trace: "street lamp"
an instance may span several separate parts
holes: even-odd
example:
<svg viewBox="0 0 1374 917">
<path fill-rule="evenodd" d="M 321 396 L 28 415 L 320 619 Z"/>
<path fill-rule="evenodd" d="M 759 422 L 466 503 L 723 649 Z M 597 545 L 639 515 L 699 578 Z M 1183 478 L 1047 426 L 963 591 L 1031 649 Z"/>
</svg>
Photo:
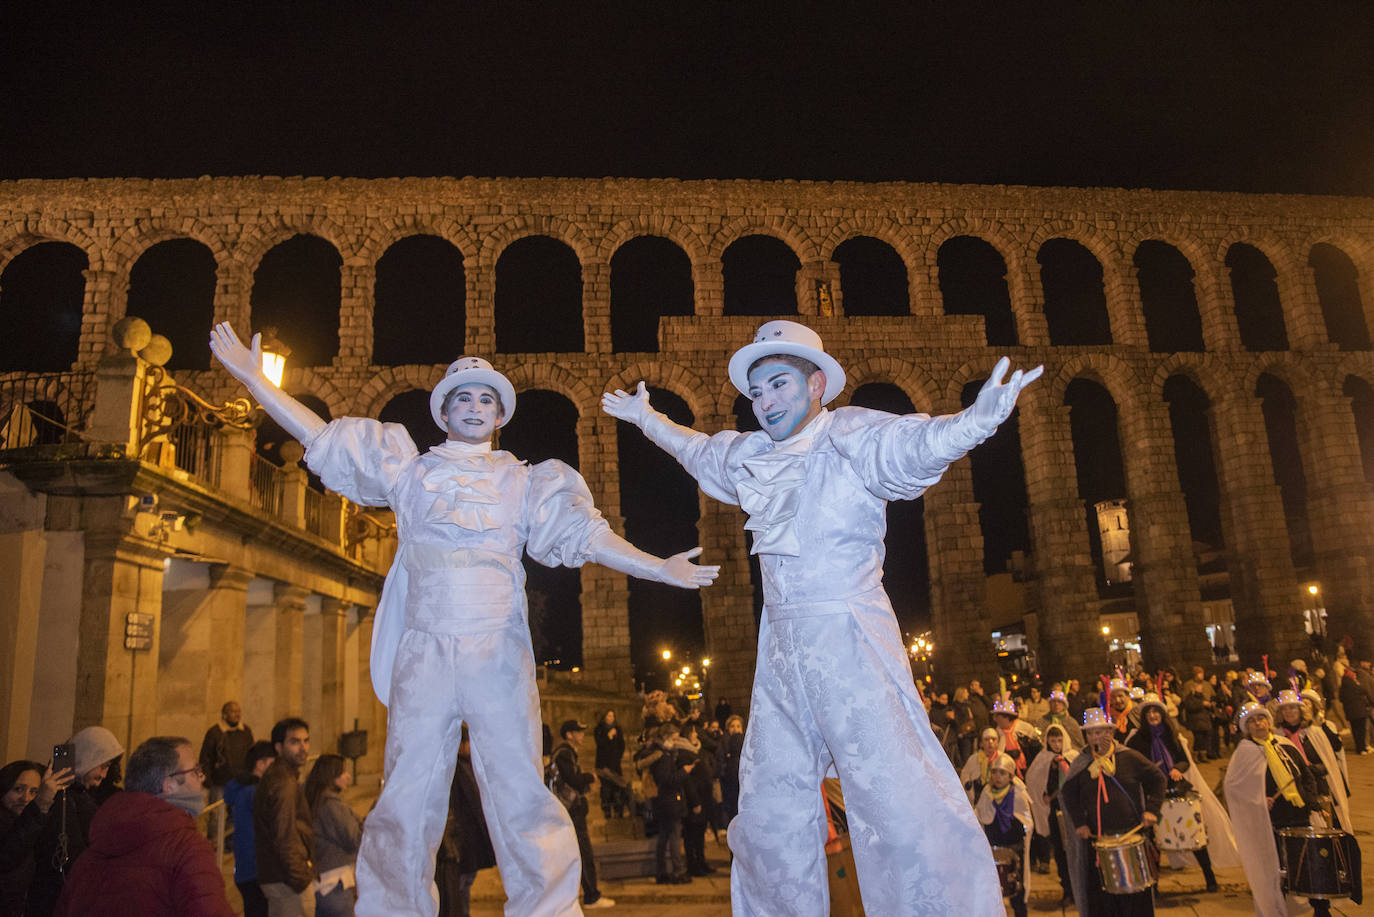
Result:
<svg viewBox="0 0 1374 917">
<path fill-rule="evenodd" d="M 260 343 L 263 367 L 263 372 L 275 387 L 280 388 L 284 374 L 287 357 L 291 354 L 291 348 L 276 338 L 276 326 L 264 326 L 260 333 Z"/>
<path fill-rule="evenodd" d="M 671 659 L 672 655 L 671 651 L 667 649 L 664 649 L 661 654 L 663 660 L 667 661 Z"/>
</svg>

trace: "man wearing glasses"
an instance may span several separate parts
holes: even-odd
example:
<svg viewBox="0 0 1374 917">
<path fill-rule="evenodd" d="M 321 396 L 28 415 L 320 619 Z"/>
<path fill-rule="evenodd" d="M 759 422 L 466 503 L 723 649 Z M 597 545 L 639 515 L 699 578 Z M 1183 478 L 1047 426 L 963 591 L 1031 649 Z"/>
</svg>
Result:
<svg viewBox="0 0 1374 917">
<path fill-rule="evenodd" d="M 116 793 L 99 809 L 90 827 L 90 846 L 76 861 L 58 903 L 56 915 L 99 915 L 119 913 L 158 914 L 181 913 L 225 917 L 233 914 L 210 843 L 196 828 L 194 819 L 205 807 L 204 775 L 189 739 L 178 737 L 153 737 L 138 747 L 129 759 L 124 792 Z"/>
</svg>

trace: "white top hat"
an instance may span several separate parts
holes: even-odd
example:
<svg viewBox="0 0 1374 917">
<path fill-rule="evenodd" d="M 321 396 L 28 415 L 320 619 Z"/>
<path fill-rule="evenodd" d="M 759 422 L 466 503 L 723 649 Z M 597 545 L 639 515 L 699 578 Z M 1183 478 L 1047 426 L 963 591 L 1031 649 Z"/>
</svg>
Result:
<svg viewBox="0 0 1374 917">
<path fill-rule="evenodd" d="M 1083 728 L 1086 729 L 1098 727 L 1114 727 L 1114 723 L 1109 719 L 1105 711 L 1100 708 L 1086 708 L 1083 714 Z"/>
<path fill-rule="evenodd" d="M 507 377 L 495 370 L 487 360 L 473 356 L 463 356 L 449 365 L 444 378 L 431 392 L 430 401 L 431 414 L 435 423 L 444 431 L 448 429 L 441 416 L 445 397 L 454 389 L 464 384 L 475 383 L 490 386 L 500 395 L 503 414 L 498 426 L 502 427 L 510 421 L 515 411 L 516 397 L 514 389 Z"/>
<path fill-rule="evenodd" d="M 825 352 L 821 338 L 815 331 L 799 323 L 786 320 L 774 320 L 760 326 L 753 342 L 739 349 L 731 358 L 728 365 L 728 374 L 731 381 L 740 392 L 747 395 L 749 389 L 748 374 L 749 367 L 760 358 L 777 354 L 784 354 L 802 357 L 817 365 L 825 373 L 826 385 L 820 403 L 827 404 L 840 394 L 845 385 L 846 375 L 839 362 Z"/>
<path fill-rule="evenodd" d="M 1273 717 L 1268 708 L 1261 704 L 1253 702 L 1249 702 L 1242 705 L 1241 709 L 1237 712 L 1237 728 L 1244 734 L 1247 729 L 1247 722 L 1253 716 L 1263 716 L 1269 719 L 1272 724 Z"/>
</svg>

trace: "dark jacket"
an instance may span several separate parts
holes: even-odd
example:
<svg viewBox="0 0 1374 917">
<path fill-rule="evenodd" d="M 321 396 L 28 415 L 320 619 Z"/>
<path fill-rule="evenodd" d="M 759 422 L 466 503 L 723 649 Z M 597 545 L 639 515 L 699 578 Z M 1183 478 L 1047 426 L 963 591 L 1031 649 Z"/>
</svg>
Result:
<svg viewBox="0 0 1374 917">
<path fill-rule="evenodd" d="M 232 842 L 234 858 L 234 879 L 237 884 L 256 880 L 257 874 L 254 827 L 254 799 L 259 779 L 250 773 L 231 779 L 225 786 L 223 792 L 224 803 L 229 810 L 234 826 Z"/>
<path fill-rule="evenodd" d="M 267 770 L 259 783 L 254 802 L 254 826 L 258 884 L 285 883 L 297 892 L 304 891 L 317 876 L 314 860 L 314 842 L 311 814 L 296 769 L 279 756 Z"/>
<path fill-rule="evenodd" d="M 681 791 L 684 814 L 684 821 L 696 824 L 706 824 L 713 802 L 713 779 L 709 771 L 704 765 L 705 759 L 701 758 L 689 773 L 679 767 L 682 776 Z M 701 811 L 693 811 L 699 807 Z"/>
<path fill-rule="evenodd" d="M 358 817 L 343 801 L 339 793 L 326 791 L 318 797 L 316 807 L 312 812 L 312 825 L 315 842 L 315 866 L 320 873 L 355 863 L 362 833 L 362 824 Z"/>
<path fill-rule="evenodd" d="M 128 791 L 115 795 L 96 815 L 90 827 L 90 846 L 75 864 L 66 882 L 57 908 L 56 917 L 154 917 L 193 914 L 202 917 L 229 917 L 233 914 L 211 846 L 188 814 L 157 797 L 139 792 Z"/>
<path fill-rule="evenodd" d="M 1195 732 L 1205 732 L 1213 727 L 1212 710 L 1207 706 L 1208 698 L 1201 693 L 1194 691 L 1184 696 L 1180 702 L 1180 715 L 1186 727 Z"/>
<path fill-rule="evenodd" d="M 1346 674 L 1341 681 L 1339 693 L 1342 706 L 1347 720 L 1358 719 L 1368 715 L 1371 700 L 1368 692 L 1353 671 L 1348 669 Z"/>
<path fill-rule="evenodd" d="M 655 818 L 662 822 L 674 819 L 679 819 L 686 813 L 683 801 L 683 784 L 686 773 L 678 763 L 678 752 L 671 748 L 662 748 L 662 755 L 650 765 L 652 775 L 659 791 L 652 803 Z"/>
<path fill-rule="evenodd" d="M 739 769 L 745 735 L 741 734 L 727 734 L 721 739 L 718 749 L 716 772 L 722 781 L 731 784 L 739 784 Z"/>
<path fill-rule="evenodd" d="M 496 865 L 494 850 L 488 832 L 470 757 L 459 754 L 450 793 L 448 817 L 438 855 L 440 859 L 456 861 L 460 873 L 473 873 Z"/>
<path fill-rule="evenodd" d="M 48 813 L 36 847 L 34 872 L 25 912 L 34 917 L 45 917 L 53 913 L 67 871 L 88 845 L 89 828 L 100 806 L 94 794 L 79 784 L 74 784 L 67 789 L 59 792 Z M 54 864 L 65 822 L 67 861 L 57 868 Z M 63 796 L 66 800 L 65 817 L 63 813 Z"/>
<path fill-rule="evenodd" d="M 20 917 L 23 912 L 25 897 L 32 879 L 35 865 L 34 849 L 47 817 L 34 802 L 30 802 L 17 816 L 0 807 L 0 917 Z"/>
<path fill-rule="evenodd" d="M 1111 777 L 1104 777 L 1103 784 L 1107 792 L 1107 799 L 1101 802 L 1101 834 L 1121 834 L 1139 825 L 1144 810 L 1158 816 L 1167 787 L 1167 780 L 1158 767 L 1138 752 L 1119 744 L 1115 748 L 1115 774 Z M 1088 767 L 1084 766 L 1065 782 L 1060 796 L 1062 804 L 1075 826 L 1087 826 L 1097 834 L 1099 781 L 1092 777 Z M 1091 764 L 1092 754 L 1089 749 L 1082 752 Z"/>
<path fill-rule="evenodd" d="M 580 770 L 577 750 L 564 739 L 554 750 L 551 762 L 563 784 L 575 792 L 576 796 L 572 805 L 568 806 L 569 814 L 574 817 L 587 815 L 589 807 L 585 794 L 594 782 L 594 776 Z"/>
<path fill-rule="evenodd" d="M 205 733 L 199 755 L 199 763 L 207 777 L 207 783 L 221 787 L 246 767 L 247 754 L 254 742 L 252 731 L 245 725 L 238 729 L 226 731 L 217 722 Z"/>
<path fill-rule="evenodd" d="M 602 722 L 595 727 L 594 736 L 596 749 L 595 770 L 607 769 L 617 774 L 622 774 L 622 763 L 626 745 L 623 731 L 618 723 L 609 726 Z M 609 734 L 614 730 L 614 736 Z"/>
</svg>

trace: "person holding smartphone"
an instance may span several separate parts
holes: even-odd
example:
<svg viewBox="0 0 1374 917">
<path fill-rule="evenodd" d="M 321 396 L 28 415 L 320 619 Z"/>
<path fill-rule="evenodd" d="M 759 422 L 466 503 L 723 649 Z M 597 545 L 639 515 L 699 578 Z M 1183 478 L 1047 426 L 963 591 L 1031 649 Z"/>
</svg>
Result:
<svg viewBox="0 0 1374 917">
<path fill-rule="evenodd" d="M 70 765 L 61 769 L 47 768 L 36 762 L 19 759 L 0 769 L 0 917 L 21 917 L 35 866 L 34 848 L 57 794 L 71 784 L 73 777 Z"/>
</svg>

